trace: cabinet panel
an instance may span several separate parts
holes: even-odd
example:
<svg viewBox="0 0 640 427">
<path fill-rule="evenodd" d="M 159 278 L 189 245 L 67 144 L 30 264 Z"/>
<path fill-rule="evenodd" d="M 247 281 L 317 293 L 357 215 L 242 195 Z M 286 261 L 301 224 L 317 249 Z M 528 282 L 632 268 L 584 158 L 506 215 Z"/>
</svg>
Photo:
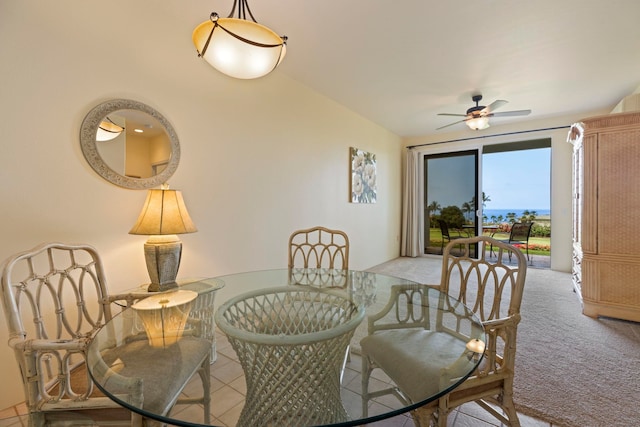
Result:
<svg viewBox="0 0 640 427">
<path fill-rule="evenodd" d="M 598 135 L 598 176 L 602 177 L 598 181 L 598 218 L 598 244 L 597 253 L 602 254 L 618 254 L 629 255 L 637 253 L 640 236 L 640 176 L 638 170 L 640 163 L 640 129 L 617 132 L 603 132 Z"/>
<path fill-rule="evenodd" d="M 600 287 L 599 301 L 610 303 L 621 303 L 640 307 L 640 288 L 637 281 L 640 276 L 640 264 L 636 263 L 631 263 L 609 262 L 605 261 L 600 263 L 598 280 Z"/>
<path fill-rule="evenodd" d="M 597 235 L 596 230 L 598 222 L 598 217 L 597 204 L 593 202 L 597 200 L 598 168 L 598 135 L 585 135 L 583 143 L 583 162 L 582 205 L 581 244 L 583 253 L 597 253 Z"/>
</svg>

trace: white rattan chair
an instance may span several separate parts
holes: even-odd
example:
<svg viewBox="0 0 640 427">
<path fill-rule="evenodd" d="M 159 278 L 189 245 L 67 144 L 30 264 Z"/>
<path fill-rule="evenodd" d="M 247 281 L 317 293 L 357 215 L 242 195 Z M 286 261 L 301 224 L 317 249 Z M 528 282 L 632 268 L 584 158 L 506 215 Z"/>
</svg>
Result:
<svg viewBox="0 0 640 427">
<path fill-rule="evenodd" d="M 364 318 L 364 308 L 354 303 L 343 292 L 304 286 L 289 286 L 279 288 L 263 289 L 238 296 L 223 304 L 216 312 L 216 323 L 227 336 L 237 354 L 246 376 L 247 388 L 245 403 L 238 422 L 238 426 L 277 425 L 288 426 L 323 425 L 347 421 L 348 417 L 340 397 L 340 378 L 345 352 L 356 328 Z"/>
<path fill-rule="evenodd" d="M 123 423 L 127 425 L 142 425 L 142 417 L 124 409 L 99 391 L 86 371 L 86 361 L 88 345 L 99 328 L 112 318 L 111 301 L 129 299 L 127 295 L 108 296 L 103 266 L 97 251 L 89 245 L 71 245 L 59 243 L 44 243 L 30 250 L 12 256 L 3 262 L 1 282 L 3 307 L 10 336 L 9 345 L 13 350 L 21 372 L 26 404 L 29 412 L 30 423 L 37 426 L 49 424 L 49 414 L 53 420 L 62 411 L 79 411 L 109 409 L 109 419 L 114 416 L 113 409 L 121 410 Z M 162 394 L 162 390 L 144 389 L 143 378 L 119 378 L 122 394 L 119 398 L 136 406 L 151 395 Z M 208 385 L 208 354 L 206 366 L 199 372 Z M 209 396 L 207 392 L 202 401 L 208 400 Z M 66 419 L 65 424 L 70 425 L 71 421 Z M 80 423 L 88 422 L 80 418 Z"/>
<path fill-rule="evenodd" d="M 473 311 L 483 323 L 487 339 L 483 360 L 477 370 L 453 391 L 414 411 L 414 420 L 417 426 L 446 426 L 448 414 L 455 408 L 464 403 L 474 401 L 505 425 L 520 426 L 513 400 L 513 381 L 515 362 L 517 326 L 520 320 L 520 307 L 526 274 L 527 264 L 524 255 L 517 248 L 485 236 L 469 238 L 457 239 L 446 246 L 444 252 L 440 290 Z M 417 369 L 409 375 L 399 375 L 407 369 L 397 370 L 398 360 L 402 360 L 404 352 L 410 351 L 410 345 L 385 346 L 384 352 L 375 346 L 366 347 L 363 342 L 363 407 L 366 412 L 367 400 L 378 393 L 369 393 L 367 389 L 368 379 L 373 369 L 380 368 L 395 381 L 397 388 L 387 390 L 408 403 L 421 401 L 428 392 L 425 388 L 430 381 L 441 381 L 440 373 L 431 372 L 427 365 Z M 448 328 L 452 335 L 466 334 L 457 324 L 450 325 L 442 320 L 442 314 L 455 312 L 454 307 L 442 309 L 436 320 L 436 330 L 444 330 Z M 408 309 L 398 308 L 398 304 L 412 303 L 411 299 L 393 297 L 386 311 L 401 313 Z M 428 329 L 423 322 L 430 320 L 417 314 L 414 318 L 424 320 L 411 323 L 398 318 L 404 332 L 411 327 Z M 420 336 L 425 342 L 412 344 L 427 348 L 451 344 L 433 343 L 433 335 L 424 334 Z M 496 258 L 487 258 L 486 245 L 493 245 Z M 510 256 L 517 258 L 517 266 L 506 265 L 504 261 Z M 369 324 L 370 334 L 376 334 L 378 329 L 373 318 Z M 403 333 L 399 329 L 397 339 Z M 433 348 L 434 354 L 438 352 L 438 348 Z M 455 246 L 455 254 L 451 251 Z"/>
</svg>

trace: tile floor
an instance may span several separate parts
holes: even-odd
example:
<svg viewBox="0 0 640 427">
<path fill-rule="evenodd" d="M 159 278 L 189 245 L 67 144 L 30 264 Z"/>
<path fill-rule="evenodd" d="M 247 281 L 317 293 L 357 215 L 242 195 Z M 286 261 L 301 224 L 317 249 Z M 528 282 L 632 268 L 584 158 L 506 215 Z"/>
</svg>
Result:
<svg viewBox="0 0 640 427">
<path fill-rule="evenodd" d="M 234 426 L 240 414 L 241 408 L 240 403 L 246 390 L 243 372 L 233 350 L 223 334 L 217 333 L 217 360 L 212 366 L 212 403 L 212 424 L 219 426 Z M 464 404 L 448 418 L 448 426 L 457 427 L 481 427 L 502 426 L 499 422 L 489 416 L 475 404 Z M 11 427 L 26 426 L 26 418 L 18 416 L 27 412 L 23 404 L 0 411 L 0 427 Z M 374 423 L 368 425 L 374 427 L 411 427 L 415 425 L 409 415 L 401 415 L 393 418 Z M 519 414 L 520 423 L 522 427 L 554 427 L 550 423 Z M 188 416 L 196 422 L 202 422 L 202 408 L 195 405 L 189 406 L 178 406 L 173 410 L 177 412 L 188 411 L 193 413 L 193 417 Z M 201 390 L 199 380 L 194 380 L 193 384 L 187 386 L 185 393 L 190 394 L 190 386 L 194 388 L 193 392 L 197 393 Z M 353 355 L 350 364 L 359 363 L 358 355 Z M 348 369 L 344 377 L 344 381 L 350 381 Z M 359 399 L 354 404 L 359 404 Z"/>
</svg>

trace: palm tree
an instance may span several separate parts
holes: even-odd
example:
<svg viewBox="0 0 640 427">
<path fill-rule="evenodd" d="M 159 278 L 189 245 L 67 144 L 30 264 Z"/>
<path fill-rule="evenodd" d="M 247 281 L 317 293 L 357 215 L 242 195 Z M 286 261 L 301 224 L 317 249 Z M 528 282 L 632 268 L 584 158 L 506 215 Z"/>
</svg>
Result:
<svg viewBox="0 0 640 427">
<path fill-rule="evenodd" d="M 432 201 L 427 207 L 427 208 L 431 215 L 431 213 L 435 214 L 436 212 L 441 210 L 441 205 L 436 201 Z"/>
<path fill-rule="evenodd" d="M 482 204 L 483 208 L 486 207 L 486 203 L 491 201 L 491 200 L 490 196 L 486 195 L 485 192 L 482 192 Z"/>
<path fill-rule="evenodd" d="M 427 206 L 429 221 L 429 225 L 430 227 L 434 226 L 436 213 L 437 212 L 441 210 L 441 206 L 437 201 L 433 201 Z"/>
<path fill-rule="evenodd" d="M 536 219 L 537 215 L 537 212 L 535 211 L 524 210 L 520 219 L 520 221 L 525 222 L 532 222 Z"/>
<path fill-rule="evenodd" d="M 465 215 L 465 219 L 469 219 L 470 214 L 474 209 L 472 204 L 470 204 L 474 202 L 466 202 L 462 204 L 461 208 Z"/>
</svg>

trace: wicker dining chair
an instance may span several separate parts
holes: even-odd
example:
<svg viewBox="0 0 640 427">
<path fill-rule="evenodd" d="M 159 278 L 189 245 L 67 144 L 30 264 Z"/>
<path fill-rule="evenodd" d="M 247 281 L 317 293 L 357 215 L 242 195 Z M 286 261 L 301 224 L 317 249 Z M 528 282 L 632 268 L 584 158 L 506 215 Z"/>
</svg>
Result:
<svg viewBox="0 0 640 427">
<path fill-rule="evenodd" d="M 349 239 L 345 232 L 318 226 L 293 232 L 290 236 L 288 250 L 288 265 L 291 284 L 304 284 L 325 287 L 334 287 L 345 288 L 348 284 L 349 252 Z"/>
<path fill-rule="evenodd" d="M 89 344 L 97 331 L 112 318 L 111 302 L 130 298 L 126 294 L 109 296 L 102 262 L 95 248 L 83 244 L 43 243 L 30 250 L 8 257 L 2 265 L 1 288 L 3 306 L 10 338 L 8 344 L 13 350 L 21 373 L 26 404 L 31 426 L 51 425 L 50 420 L 63 418 L 64 425 L 72 425 L 78 411 L 92 411 L 86 418 L 78 415 L 77 422 L 83 425 L 104 413 L 109 421 L 122 421 L 123 425 L 141 426 L 144 422 L 141 416 L 127 410 L 99 391 L 87 371 L 86 364 Z M 144 379 L 115 376 L 123 393 L 117 398 L 134 406 L 140 406 L 145 398 L 162 393 L 162 390 L 144 390 Z M 204 387 L 208 387 L 209 355 L 198 371 Z M 202 403 L 208 405 L 209 393 L 203 394 Z"/>
<path fill-rule="evenodd" d="M 318 268 L 348 270 L 349 266 L 349 240 L 347 234 L 343 231 L 317 226 L 311 228 L 294 231 L 289 238 L 288 257 L 288 268 Z"/>
<path fill-rule="evenodd" d="M 462 304 L 475 313 L 481 320 L 485 330 L 487 340 L 484 352 L 484 357 L 476 371 L 461 384 L 447 394 L 413 412 L 415 425 L 424 427 L 432 425 L 446 427 L 448 414 L 455 408 L 467 402 L 475 402 L 505 425 L 520 426 L 513 400 L 513 383 L 515 364 L 517 326 L 520 320 L 520 309 L 527 268 L 526 258 L 517 248 L 486 236 L 478 236 L 469 238 L 457 239 L 446 246 L 443 257 L 440 290 L 453 298 L 443 300 Z M 368 351 L 363 344 L 363 408 L 367 404 L 366 399 L 369 395 L 366 385 L 373 369 L 380 368 L 395 381 L 397 388 L 388 390 L 408 403 L 417 402 L 425 398 L 424 385 L 434 381 L 442 381 L 442 377 L 434 378 L 428 369 L 408 375 L 398 376 L 397 363 L 386 365 L 381 360 L 399 360 L 388 352 L 406 352 L 406 346 L 401 345 L 385 347 L 382 353 L 379 345 Z M 451 333 L 458 336 L 465 333 L 455 321 L 453 325 L 442 321 L 442 315 L 438 315 L 436 330 L 450 329 Z M 517 265 L 505 264 L 508 255 L 517 258 Z M 455 312 L 455 307 L 441 307 L 440 313 Z M 495 256 L 490 257 L 485 249 L 489 245 L 493 245 Z M 369 334 L 376 334 L 375 325 L 370 321 Z M 411 303 L 407 298 L 399 298 L 398 303 Z M 404 309 L 395 307 L 389 311 L 401 313 Z M 424 323 L 416 322 L 415 327 L 425 329 Z M 456 378 L 445 378 L 446 381 L 456 381 Z M 423 334 L 426 340 L 430 339 L 430 334 Z M 429 344 L 425 342 L 421 348 L 427 348 Z"/>
</svg>

